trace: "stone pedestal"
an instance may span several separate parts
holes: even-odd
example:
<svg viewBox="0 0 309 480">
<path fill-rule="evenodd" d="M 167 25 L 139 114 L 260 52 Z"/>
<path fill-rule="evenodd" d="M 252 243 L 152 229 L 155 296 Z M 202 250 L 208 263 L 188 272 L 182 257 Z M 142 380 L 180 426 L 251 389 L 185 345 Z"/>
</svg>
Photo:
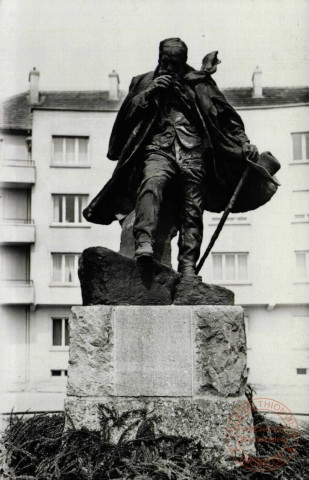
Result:
<svg viewBox="0 0 309 480">
<path fill-rule="evenodd" d="M 65 408 L 69 421 L 78 429 L 85 427 L 94 430 L 100 429 L 100 413 L 102 406 L 122 412 L 144 410 L 154 419 L 157 432 L 173 435 L 187 436 L 201 442 L 207 452 L 223 461 L 231 455 L 226 446 L 226 425 L 235 408 L 246 401 L 244 394 L 246 383 L 246 342 L 242 307 L 229 306 L 104 306 L 73 307 L 70 322 L 70 353 L 67 395 Z M 245 445 L 246 452 L 254 454 L 254 443 Z M 246 420 L 248 428 L 252 428 L 252 416 L 248 415 Z M 241 457 L 241 445 L 235 445 L 238 450 Z M 134 427 L 131 433 L 134 437 Z"/>
</svg>

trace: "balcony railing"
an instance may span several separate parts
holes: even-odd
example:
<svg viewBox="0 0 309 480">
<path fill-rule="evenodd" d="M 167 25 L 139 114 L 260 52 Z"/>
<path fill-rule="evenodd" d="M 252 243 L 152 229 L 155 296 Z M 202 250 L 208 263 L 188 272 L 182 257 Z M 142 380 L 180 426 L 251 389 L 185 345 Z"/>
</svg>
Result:
<svg viewBox="0 0 309 480">
<path fill-rule="evenodd" d="M 22 186 L 26 187 L 35 183 L 35 163 L 33 160 L 21 159 L 2 159 L 0 163 L 0 180 L 1 184 L 5 186 L 8 185 L 19 188 Z"/>
<path fill-rule="evenodd" d="M 15 279 L 5 280 L 1 280 L 0 297 L 0 304 L 9 305 L 30 305 L 34 303 L 34 288 L 33 281 L 29 279 Z"/>
<path fill-rule="evenodd" d="M 0 243 L 5 244 L 27 244 L 35 242 L 35 224 L 33 219 L 14 219 L 9 218 L 5 219 L 2 219 L 0 223 Z"/>
</svg>

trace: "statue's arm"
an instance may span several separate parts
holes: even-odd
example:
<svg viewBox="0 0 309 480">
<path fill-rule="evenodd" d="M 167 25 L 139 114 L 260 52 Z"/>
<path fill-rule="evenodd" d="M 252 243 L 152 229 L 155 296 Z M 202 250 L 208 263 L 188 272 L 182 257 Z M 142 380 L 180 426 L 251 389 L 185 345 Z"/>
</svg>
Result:
<svg viewBox="0 0 309 480">
<path fill-rule="evenodd" d="M 118 161 L 124 147 L 136 125 L 142 117 L 148 104 L 148 97 L 147 88 L 143 88 L 140 77 L 134 77 L 130 84 L 129 91 L 120 108 L 113 126 L 110 138 L 107 156 L 110 160 Z"/>
<path fill-rule="evenodd" d="M 245 131 L 245 127 L 243 122 L 240 116 L 231 105 L 227 101 L 223 103 L 220 99 L 216 106 L 218 113 L 218 119 L 220 126 L 222 130 L 226 135 L 231 136 L 237 140 L 240 144 L 251 143 Z"/>
<path fill-rule="evenodd" d="M 134 77 L 131 82 L 129 89 L 128 97 L 128 103 L 133 110 L 138 108 L 144 109 L 149 106 L 149 102 L 153 100 L 157 91 L 168 88 L 171 82 L 171 75 L 163 75 L 155 78 L 146 84 L 141 81 L 140 77 Z"/>
<path fill-rule="evenodd" d="M 149 89 L 147 85 L 142 85 L 138 77 L 133 77 L 129 87 L 129 92 L 124 104 L 125 107 L 133 109 L 145 108 L 148 106 L 149 98 Z"/>
<path fill-rule="evenodd" d="M 233 137 L 242 146 L 242 150 L 247 159 L 248 159 L 256 163 L 258 155 L 258 150 L 256 146 L 251 143 L 245 131 L 245 127 L 241 118 L 239 115 L 229 103 L 227 108 L 225 109 L 222 120 L 223 129 L 227 135 Z"/>
<path fill-rule="evenodd" d="M 154 79 L 146 75 L 142 75 L 133 78 L 130 85 L 128 93 L 117 115 L 112 131 L 109 144 L 109 148 L 107 156 L 110 160 L 118 161 L 125 146 L 138 124 L 145 119 L 146 111 L 155 100 L 156 96 L 155 94 L 158 89 L 163 89 L 168 87 L 170 83 L 170 76 L 161 76 Z"/>
</svg>

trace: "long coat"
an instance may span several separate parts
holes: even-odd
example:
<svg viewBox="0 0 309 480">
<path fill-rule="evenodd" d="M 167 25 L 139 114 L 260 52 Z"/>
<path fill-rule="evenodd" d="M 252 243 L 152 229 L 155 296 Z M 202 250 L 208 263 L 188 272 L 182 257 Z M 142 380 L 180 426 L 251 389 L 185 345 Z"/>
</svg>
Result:
<svg viewBox="0 0 309 480">
<path fill-rule="evenodd" d="M 206 172 L 205 189 L 205 210 L 216 212 L 224 210 L 246 166 L 251 165 L 250 173 L 232 211 L 241 212 L 255 209 L 267 202 L 277 190 L 277 183 L 264 168 L 252 162 L 244 155 L 242 145 L 248 141 L 241 118 L 217 87 L 210 75 L 198 75 L 198 72 L 194 72 L 188 89 L 190 96 L 183 99 L 199 120 L 203 135 L 205 168 Z M 138 187 L 142 178 L 143 156 L 143 148 L 146 144 L 153 125 L 160 109 L 159 94 L 147 99 L 145 92 L 154 78 L 156 72 L 150 72 L 133 78 L 127 95 L 119 111 L 111 134 L 107 158 L 118 162 L 112 177 L 84 211 L 84 216 L 90 223 L 109 224 L 116 219 L 117 214 L 127 215 L 134 209 Z M 194 70 L 187 65 L 188 79 Z"/>
</svg>

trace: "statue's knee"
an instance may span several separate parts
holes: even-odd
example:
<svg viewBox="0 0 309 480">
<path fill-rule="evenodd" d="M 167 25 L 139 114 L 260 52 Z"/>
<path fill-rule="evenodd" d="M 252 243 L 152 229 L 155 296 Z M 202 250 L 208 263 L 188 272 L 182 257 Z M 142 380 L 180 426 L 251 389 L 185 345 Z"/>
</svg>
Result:
<svg viewBox="0 0 309 480">
<path fill-rule="evenodd" d="M 157 191 L 163 189 L 164 186 L 166 182 L 166 179 L 163 177 L 156 176 L 148 178 L 145 181 L 145 187 L 150 190 L 153 191 Z"/>
</svg>

